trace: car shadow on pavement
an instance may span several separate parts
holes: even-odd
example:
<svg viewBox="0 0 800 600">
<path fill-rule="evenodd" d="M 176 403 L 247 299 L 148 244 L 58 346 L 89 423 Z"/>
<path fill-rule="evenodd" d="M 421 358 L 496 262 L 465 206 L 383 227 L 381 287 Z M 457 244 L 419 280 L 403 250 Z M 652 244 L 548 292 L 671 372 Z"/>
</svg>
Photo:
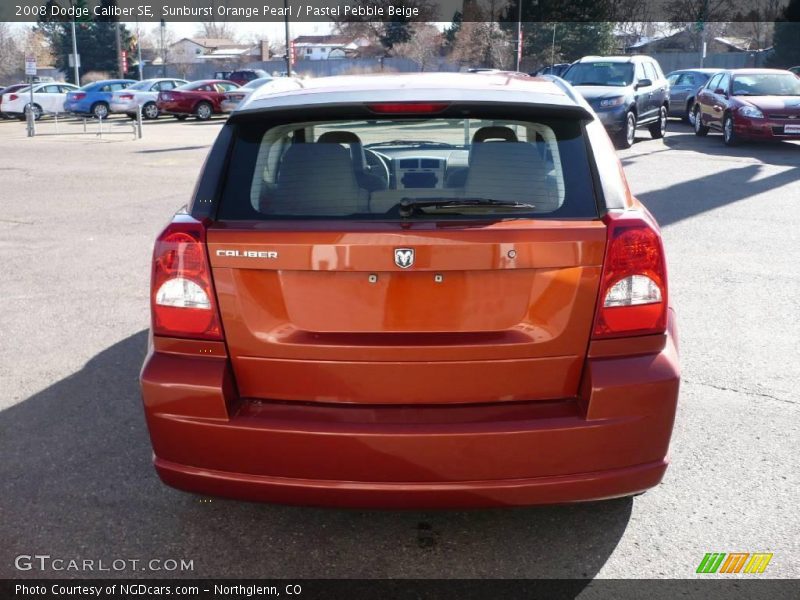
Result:
<svg viewBox="0 0 800 600">
<path fill-rule="evenodd" d="M 800 147 L 786 142 L 756 142 L 728 148 L 718 139 L 699 138 L 688 128 L 686 132 L 664 138 L 664 145 L 668 148 L 696 152 L 701 155 L 730 158 L 729 168 L 696 178 L 681 181 L 660 189 L 636 194 L 652 213 L 662 227 L 769 191 L 797 181 L 800 176 Z M 765 165 L 791 168 L 764 177 L 760 176 Z M 621 158 L 623 165 L 636 160 L 636 155 Z M 651 153 L 665 151 L 658 149 Z"/>
<path fill-rule="evenodd" d="M 0 479 L 5 487 L 0 502 L 0 577 L 169 576 L 173 577 L 526 578 L 594 578 L 616 547 L 631 517 L 632 498 L 567 506 L 461 511 L 403 511 L 349 510 L 280 506 L 198 497 L 162 486 L 151 465 L 151 451 L 139 395 L 138 375 L 145 351 L 145 330 L 120 341 L 95 356 L 79 371 L 0 413 Z M 125 569 L 103 573 L 16 571 L 14 556 L 37 553 L 64 558 L 104 560 L 107 564 L 116 559 L 192 559 L 193 570 L 166 573 Z"/>
<path fill-rule="evenodd" d="M 171 152 L 176 152 L 209 148 L 211 147 L 208 145 L 193 145 L 189 146 L 185 146 L 165 148 L 152 149 L 142 150 L 138 150 L 137 153 L 142 154 L 166 153 Z"/>
</svg>

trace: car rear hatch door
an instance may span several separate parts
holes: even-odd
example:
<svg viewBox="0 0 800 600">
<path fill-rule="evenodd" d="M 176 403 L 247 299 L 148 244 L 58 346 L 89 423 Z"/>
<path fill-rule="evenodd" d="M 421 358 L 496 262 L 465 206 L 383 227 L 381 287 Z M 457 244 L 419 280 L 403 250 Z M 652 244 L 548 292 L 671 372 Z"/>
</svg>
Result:
<svg viewBox="0 0 800 600">
<path fill-rule="evenodd" d="M 243 397 L 279 400 L 379 404 L 423 404 L 550 400 L 576 396 L 590 336 L 606 238 L 605 226 L 601 220 L 516 219 L 478 224 L 373 222 L 330 223 L 241 221 L 212 224 L 207 233 L 208 250 L 227 343 L 239 391 Z"/>
</svg>

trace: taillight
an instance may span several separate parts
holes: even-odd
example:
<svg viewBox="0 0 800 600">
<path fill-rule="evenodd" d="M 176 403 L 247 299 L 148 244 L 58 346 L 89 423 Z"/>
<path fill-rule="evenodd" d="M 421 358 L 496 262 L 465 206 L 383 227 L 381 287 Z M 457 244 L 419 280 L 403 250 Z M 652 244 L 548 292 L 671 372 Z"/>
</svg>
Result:
<svg viewBox="0 0 800 600">
<path fill-rule="evenodd" d="M 151 303 L 153 335 L 216 340 L 222 340 L 222 331 L 218 314 L 205 242 L 205 226 L 190 217 L 178 217 L 158 237 L 154 249 L 151 286 Z"/>
<path fill-rule="evenodd" d="M 72 99 L 75 100 L 81 100 L 87 95 L 84 93 L 76 93 L 72 95 Z"/>
<path fill-rule="evenodd" d="M 119 95 L 119 97 L 120 100 L 131 100 L 133 99 L 133 95 L 131 94 L 123 94 Z"/>
<path fill-rule="evenodd" d="M 668 301 L 666 264 L 660 235 L 648 217 L 639 212 L 628 211 L 624 213 L 609 213 L 604 219 L 608 228 L 607 245 L 593 334 L 594 339 L 639 335 L 660 334 L 666 330 Z"/>
<path fill-rule="evenodd" d="M 441 112 L 450 105 L 444 102 L 390 102 L 388 103 L 373 103 L 367 104 L 367 108 L 373 112 L 383 114 L 428 114 Z"/>
<path fill-rule="evenodd" d="M 15 94 L 10 94 L 8 98 L 11 101 L 15 100 L 19 97 Z"/>
</svg>

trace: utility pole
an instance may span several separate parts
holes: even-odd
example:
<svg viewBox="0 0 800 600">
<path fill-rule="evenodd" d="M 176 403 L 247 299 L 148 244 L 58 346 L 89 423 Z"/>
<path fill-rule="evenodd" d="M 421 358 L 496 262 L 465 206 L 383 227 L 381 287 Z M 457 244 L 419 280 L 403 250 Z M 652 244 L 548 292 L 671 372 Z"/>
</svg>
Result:
<svg viewBox="0 0 800 600">
<path fill-rule="evenodd" d="M 289 27 L 288 4 L 288 0 L 283 0 L 284 8 L 285 37 L 285 58 L 287 74 L 287 77 L 291 77 L 292 73 L 292 59 L 290 55 L 290 34 Z"/>
<path fill-rule="evenodd" d="M 551 50 L 551 67 L 554 66 L 555 41 L 556 37 L 556 32 L 557 22 L 553 22 L 553 32 Z"/>
<path fill-rule="evenodd" d="M 116 21 L 115 26 L 115 40 L 117 60 L 119 77 L 124 78 L 125 74 L 123 71 L 122 48 L 121 41 L 121 28 L 120 30 L 121 23 L 118 21 Z"/>
<path fill-rule="evenodd" d="M 517 42 L 516 65 L 516 71 L 520 71 L 521 60 L 522 56 L 523 47 L 522 45 L 523 41 L 522 34 L 522 0 L 517 0 L 518 4 L 518 12 L 517 35 Z"/>
<path fill-rule="evenodd" d="M 162 57 L 162 77 L 166 79 L 166 59 L 165 36 L 165 22 L 163 18 L 160 21 L 161 59 Z"/>
<path fill-rule="evenodd" d="M 141 50 L 141 41 L 139 23 L 137 15 L 136 22 L 136 35 L 137 55 L 138 75 L 140 82 L 143 78 L 143 70 Z"/>
<path fill-rule="evenodd" d="M 79 67 L 79 58 L 77 52 L 76 31 L 76 27 L 74 17 L 70 23 L 71 27 L 72 49 L 73 60 L 74 76 L 74 84 L 80 86 Z"/>
<path fill-rule="evenodd" d="M 703 10 L 701 19 L 699 24 L 701 31 L 700 65 L 701 69 L 703 67 L 707 52 L 707 32 L 706 28 L 708 20 L 708 0 L 703 0 Z"/>
</svg>

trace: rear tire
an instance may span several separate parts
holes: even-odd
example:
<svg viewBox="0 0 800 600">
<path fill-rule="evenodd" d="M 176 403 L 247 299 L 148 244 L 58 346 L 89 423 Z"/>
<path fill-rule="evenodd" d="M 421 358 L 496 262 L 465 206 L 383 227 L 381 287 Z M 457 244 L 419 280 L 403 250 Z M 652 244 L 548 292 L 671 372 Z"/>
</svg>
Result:
<svg viewBox="0 0 800 600">
<path fill-rule="evenodd" d="M 625 124 L 623 128 L 615 137 L 615 143 L 618 148 L 623 149 L 630 148 L 633 144 L 635 139 L 636 121 L 636 115 L 631 111 L 626 112 Z"/>
<path fill-rule="evenodd" d="M 43 116 L 43 111 L 41 107 L 37 104 L 32 105 L 33 120 L 38 121 Z M 27 112 L 32 109 L 30 104 L 25 107 L 25 113 L 21 120 L 27 120 Z"/>
<path fill-rule="evenodd" d="M 206 121 L 210 119 L 213 114 L 213 109 L 211 105 L 207 102 L 200 102 L 195 109 L 195 115 L 198 120 L 202 121 Z"/>
<path fill-rule="evenodd" d="M 694 120 L 694 131 L 696 136 L 703 137 L 707 135 L 710 127 L 703 125 L 701 117 L 700 110 L 699 106 L 695 106 L 693 110 Z"/>
<path fill-rule="evenodd" d="M 685 112 L 683 118 L 684 122 L 689 123 L 693 128 L 694 124 L 694 116 L 692 111 L 693 103 L 694 99 L 692 98 L 687 101 Z"/>
<path fill-rule="evenodd" d="M 107 119 L 109 115 L 109 108 L 107 104 L 103 102 L 98 102 L 92 106 L 91 111 L 94 118 L 101 119 Z"/>
<path fill-rule="evenodd" d="M 666 106 L 661 105 L 659 113 L 658 121 L 650 125 L 648 129 L 653 139 L 659 139 L 664 137 L 666 132 L 668 115 Z"/>
</svg>

